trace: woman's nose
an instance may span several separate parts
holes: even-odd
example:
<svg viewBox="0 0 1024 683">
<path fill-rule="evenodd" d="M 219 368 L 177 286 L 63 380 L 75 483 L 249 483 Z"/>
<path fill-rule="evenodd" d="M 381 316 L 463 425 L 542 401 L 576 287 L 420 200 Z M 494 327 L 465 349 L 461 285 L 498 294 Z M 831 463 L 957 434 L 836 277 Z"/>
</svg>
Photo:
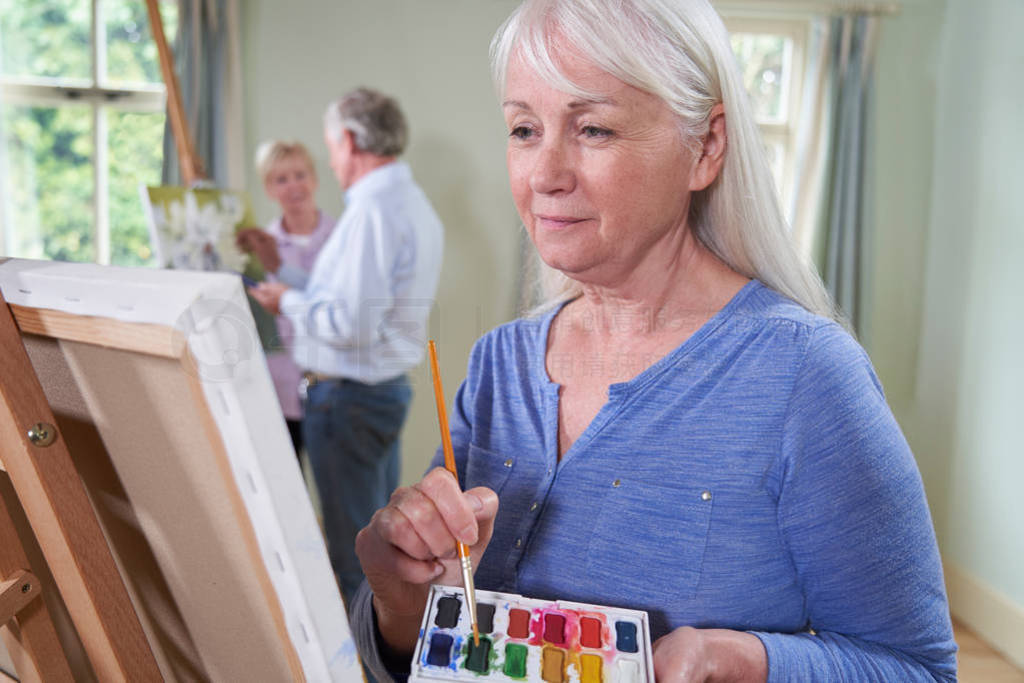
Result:
<svg viewBox="0 0 1024 683">
<path fill-rule="evenodd" d="M 562 192 L 571 192 L 575 185 L 575 172 L 570 152 L 562 142 L 555 140 L 547 140 L 538 149 L 534 165 L 531 170 L 530 185 L 533 191 L 542 194 L 548 194 Z"/>
</svg>

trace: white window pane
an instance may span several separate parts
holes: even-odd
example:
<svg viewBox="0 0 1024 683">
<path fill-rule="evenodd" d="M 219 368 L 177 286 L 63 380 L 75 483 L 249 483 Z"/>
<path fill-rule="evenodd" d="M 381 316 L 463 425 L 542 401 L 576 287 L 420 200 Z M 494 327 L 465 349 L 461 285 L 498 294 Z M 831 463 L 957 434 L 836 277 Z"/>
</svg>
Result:
<svg viewBox="0 0 1024 683">
<path fill-rule="evenodd" d="M 159 185 L 162 159 L 162 149 L 165 115 L 161 113 L 126 112 L 111 110 L 107 112 L 109 160 L 109 221 L 111 237 L 111 263 L 119 265 L 150 265 L 154 263 L 147 225 L 140 200 L 139 185 Z"/>
<path fill-rule="evenodd" d="M 780 121 L 786 118 L 786 98 L 788 91 L 788 82 L 791 77 L 789 59 L 792 50 L 791 39 L 781 35 L 737 32 L 731 35 L 731 44 L 740 66 L 744 84 L 751 98 L 755 115 L 759 121 Z"/>
<path fill-rule="evenodd" d="M 0 67 L 4 76 L 91 79 L 91 61 L 90 38 L 91 12 L 90 0 L 0 0 Z"/>
<path fill-rule="evenodd" d="M 88 106 L 45 107 L 5 106 L 0 109 L 6 156 L 6 166 L 2 191 L 4 223 L 7 256 L 82 261 L 94 260 L 92 197 L 94 184 L 92 157 L 92 111 Z"/>
<path fill-rule="evenodd" d="M 162 84 L 158 53 L 150 28 L 146 4 L 138 0 L 102 0 L 106 37 L 106 82 L 112 84 Z M 164 0 L 160 5 L 165 35 L 169 43 L 173 43 L 177 20 L 177 3 Z"/>
</svg>

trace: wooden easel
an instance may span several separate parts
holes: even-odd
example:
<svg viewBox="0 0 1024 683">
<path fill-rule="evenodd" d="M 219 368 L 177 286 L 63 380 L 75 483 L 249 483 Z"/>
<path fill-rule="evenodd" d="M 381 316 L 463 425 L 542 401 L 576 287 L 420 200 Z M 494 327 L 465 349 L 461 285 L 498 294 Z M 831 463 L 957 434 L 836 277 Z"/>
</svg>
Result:
<svg viewBox="0 0 1024 683">
<path fill-rule="evenodd" d="M 0 494 L 0 625 L 10 624 L 4 638 L 23 680 L 75 681 L 66 655 L 57 636 L 52 615 L 39 596 L 46 588 L 36 577 L 50 575 L 68 610 L 96 676 L 103 681 L 161 681 L 160 672 L 84 487 L 74 467 L 67 447 L 55 426 L 56 421 L 22 343 L 18 326 L 0 293 L 0 444 L 0 479 L 12 489 L 16 500 Z M 15 518 L 23 514 L 45 559 L 45 566 L 32 566 L 24 540 L 19 535 Z"/>
<path fill-rule="evenodd" d="M 173 57 L 167 43 L 157 0 L 146 0 L 148 15 L 154 40 L 157 46 L 162 75 L 164 80 L 167 94 L 167 107 L 172 131 L 175 141 L 183 182 L 186 187 L 191 187 L 195 181 L 205 178 L 202 160 L 197 155 L 184 112 L 183 103 L 177 76 L 174 70 Z"/>
<path fill-rule="evenodd" d="M 41 596 L 45 590 L 59 590 L 96 677 L 102 681 L 160 681 L 162 676 L 74 463 L 55 425 L 55 419 L 21 341 L 18 325 L 0 292 L 0 445 L 0 589 L 0 623 L 6 643 L 22 681 L 74 681 L 71 664 L 58 636 L 53 616 Z M 195 151 L 185 117 L 181 94 L 156 0 L 146 0 L 152 33 L 157 47 L 168 99 L 168 113 L 185 186 L 203 178 L 203 165 Z M 16 520 L 30 526 L 46 565 L 34 567 Z"/>
<path fill-rule="evenodd" d="M 28 681 L 250 681 L 359 681 L 359 660 L 323 540 L 297 463 L 240 285 L 233 275 L 0 259 L 0 575 L 2 615 L 14 617 L 0 631 L 13 655 L 3 668 Z"/>
</svg>

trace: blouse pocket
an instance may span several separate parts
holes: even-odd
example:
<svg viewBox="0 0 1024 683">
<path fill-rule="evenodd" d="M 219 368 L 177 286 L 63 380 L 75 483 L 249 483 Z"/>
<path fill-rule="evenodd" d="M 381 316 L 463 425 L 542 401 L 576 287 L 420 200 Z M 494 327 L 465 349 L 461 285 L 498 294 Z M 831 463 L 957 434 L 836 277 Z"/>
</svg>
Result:
<svg viewBox="0 0 1024 683">
<path fill-rule="evenodd" d="M 484 486 L 489 488 L 499 495 L 507 482 L 515 464 L 515 459 L 470 444 L 469 447 L 465 478 L 465 489 Z"/>
<path fill-rule="evenodd" d="M 681 599 L 688 600 L 694 598 L 700 577 L 710 524 L 713 500 L 710 491 L 700 487 L 667 487 L 644 482 L 624 482 L 609 490 L 596 516 L 587 554 L 587 571 L 590 580 L 609 596 L 609 604 L 635 604 L 666 605 Z"/>
</svg>

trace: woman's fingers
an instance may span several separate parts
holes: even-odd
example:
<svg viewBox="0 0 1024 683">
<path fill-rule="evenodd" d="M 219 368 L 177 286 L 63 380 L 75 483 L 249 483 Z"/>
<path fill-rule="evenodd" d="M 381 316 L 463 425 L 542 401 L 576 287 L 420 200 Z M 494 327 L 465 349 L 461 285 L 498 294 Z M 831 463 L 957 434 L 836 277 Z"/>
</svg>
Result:
<svg viewBox="0 0 1024 683">
<path fill-rule="evenodd" d="M 442 468 L 437 468 L 426 475 L 423 480 L 414 486 L 400 488 L 394 492 L 388 505 L 375 514 L 371 525 L 384 541 L 414 559 L 424 561 L 436 558 L 451 559 L 456 557 L 457 543 L 462 542 L 482 552 L 490 538 L 498 505 L 497 495 L 489 489 L 480 487 L 464 493 L 460 491 L 456 478 Z"/>
<path fill-rule="evenodd" d="M 251 251 L 253 247 L 253 243 L 258 241 L 263 232 L 260 228 L 245 227 L 238 230 L 235 235 L 236 246 L 246 251 Z"/>
<path fill-rule="evenodd" d="M 454 477 L 444 469 L 435 469 L 426 475 L 423 480 L 414 486 L 400 488 L 393 493 L 389 504 L 375 515 L 371 525 L 376 526 L 384 539 L 414 558 L 421 559 L 454 557 L 457 542 L 466 538 L 475 544 L 477 540 L 477 524 L 474 514 L 473 503 L 465 499 Z"/>
<path fill-rule="evenodd" d="M 414 486 L 410 488 L 394 502 L 394 512 L 402 517 L 400 523 L 396 517 L 394 531 L 399 533 L 393 537 L 394 542 L 409 554 L 422 559 L 429 557 L 450 558 L 455 556 L 456 541 L 447 528 L 433 500 Z M 411 540 L 414 536 L 425 548 L 425 553 L 420 549 L 420 545 Z"/>
<path fill-rule="evenodd" d="M 492 537 L 495 519 L 498 509 L 498 495 L 492 490 L 485 487 L 478 487 L 467 491 L 464 495 L 470 502 L 474 509 L 478 527 L 478 542 L 470 548 L 473 566 L 477 567 Z"/>
<path fill-rule="evenodd" d="M 457 542 L 463 542 L 471 546 L 474 561 L 478 562 L 490 540 L 498 507 L 498 497 L 491 489 L 480 487 L 462 493 L 455 477 L 441 467 L 428 473 L 418 484 L 396 490 L 387 506 L 377 511 L 367 528 L 362 531 L 357 539 L 357 551 L 367 576 L 382 581 L 389 577 L 410 584 L 423 584 L 436 579 L 443 560 L 454 560 L 457 556 Z M 457 565 L 446 561 L 452 568 L 457 570 Z"/>
<path fill-rule="evenodd" d="M 474 507 L 470 499 L 464 496 L 454 475 L 442 468 L 436 468 L 430 472 L 414 487 L 432 502 L 438 514 L 443 521 L 449 534 L 455 541 L 471 545 L 478 543 L 478 529 Z"/>
<path fill-rule="evenodd" d="M 478 545 L 486 546 L 491 537 L 499 505 L 498 495 L 492 489 L 485 487 L 477 487 L 467 491 L 463 494 L 473 512 L 477 523 Z"/>
<path fill-rule="evenodd" d="M 444 569 L 435 558 L 417 559 L 393 547 L 389 547 L 386 557 L 386 561 L 377 568 L 377 573 L 400 577 L 403 582 L 417 585 L 429 583 Z"/>
<path fill-rule="evenodd" d="M 420 495 L 410 489 L 400 489 L 392 496 L 392 503 L 378 511 L 372 520 L 371 524 L 388 544 L 396 547 L 409 556 L 421 560 L 430 560 L 438 556 L 420 535 L 414 523 L 402 508 L 404 498 Z M 406 504 L 407 509 L 411 506 Z"/>
<path fill-rule="evenodd" d="M 489 489 L 481 487 L 462 493 L 456 478 L 440 467 L 427 474 L 419 484 L 394 491 L 388 505 L 375 513 L 368 526 L 360 531 L 356 539 L 356 551 L 373 593 L 378 625 L 386 642 L 399 649 L 413 649 L 429 582 L 438 582 L 459 585 L 461 578 L 456 552 L 457 539 L 470 543 L 474 562 L 478 562 L 490 540 L 498 507 L 497 495 Z"/>
</svg>

